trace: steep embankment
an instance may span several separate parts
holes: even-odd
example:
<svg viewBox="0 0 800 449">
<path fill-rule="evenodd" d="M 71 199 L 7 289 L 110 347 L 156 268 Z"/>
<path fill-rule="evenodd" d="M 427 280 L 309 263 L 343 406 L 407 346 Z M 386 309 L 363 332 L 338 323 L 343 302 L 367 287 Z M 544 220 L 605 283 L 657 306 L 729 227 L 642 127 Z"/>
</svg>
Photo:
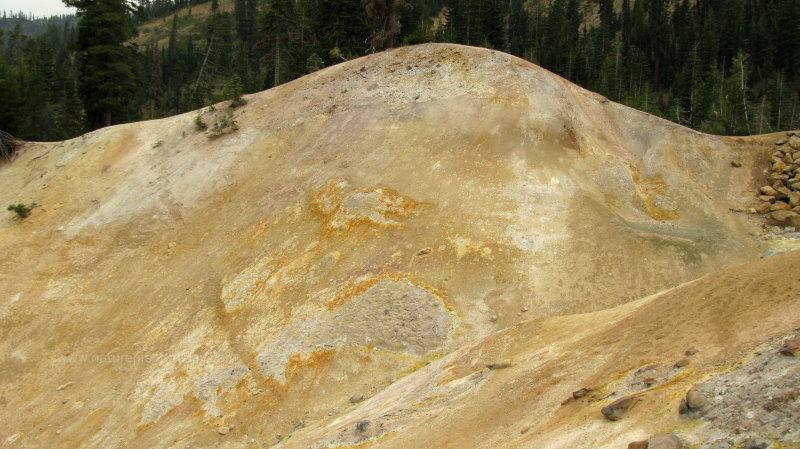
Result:
<svg viewBox="0 0 800 449">
<path fill-rule="evenodd" d="M 796 282 L 763 306 L 760 287 L 717 275 L 655 299 L 635 300 L 759 257 L 754 217 L 741 212 L 753 204 L 771 138 L 725 139 L 700 134 L 606 100 L 531 64 L 498 52 L 451 45 L 429 45 L 399 49 L 344 63 L 252 97 L 232 114 L 239 129 L 197 130 L 197 113 L 103 129 L 67 142 L 26 145 L 18 159 L 0 168 L 0 203 L 35 202 L 39 205 L 25 222 L 6 216 L 0 223 L 0 304 L 3 437 L 10 447 L 261 447 L 277 443 L 300 447 L 365 441 L 408 448 L 408 441 L 430 441 L 430 447 L 545 445 L 560 430 L 574 447 L 593 447 L 635 433 L 627 423 L 585 441 L 578 436 L 605 423 L 594 408 L 566 411 L 552 401 L 588 381 L 610 391 L 607 376 L 652 359 L 673 357 L 667 349 L 693 341 L 702 352 L 697 372 L 798 325 Z M 765 320 L 739 338 L 713 323 L 726 308 L 724 297 L 701 307 L 702 292 L 726 291 L 733 295 L 752 290 L 727 312 L 725 324 L 752 315 Z M 481 370 L 490 358 L 510 358 L 517 365 L 501 370 Z M 207 124 L 222 123 L 226 104 L 200 114 Z M 773 271 L 773 258 L 751 269 Z M 354 427 L 362 417 L 373 421 L 361 432 Z M 797 255 L 775 258 L 795 267 Z M 641 424 L 639 434 L 662 424 Z M 529 423 L 530 431 L 520 435 L 520 423 Z M 735 344 L 719 343 L 727 335 Z"/>
</svg>

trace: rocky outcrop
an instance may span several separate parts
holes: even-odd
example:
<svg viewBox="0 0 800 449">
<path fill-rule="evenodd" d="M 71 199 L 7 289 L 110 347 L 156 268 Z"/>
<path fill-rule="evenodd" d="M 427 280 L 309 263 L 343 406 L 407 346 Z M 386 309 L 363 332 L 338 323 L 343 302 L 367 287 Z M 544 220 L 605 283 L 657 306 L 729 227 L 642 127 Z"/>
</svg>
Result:
<svg viewBox="0 0 800 449">
<path fill-rule="evenodd" d="M 779 138 L 775 143 L 775 149 L 771 154 L 768 161 L 771 169 L 767 178 L 771 184 L 762 186 L 759 190 L 761 203 L 753 208 L 753 212 L 767 216 L 770 221 L 776 224 L 800 228 L 800 132 L 789 132 L 786 138 Z"/>
</svg>

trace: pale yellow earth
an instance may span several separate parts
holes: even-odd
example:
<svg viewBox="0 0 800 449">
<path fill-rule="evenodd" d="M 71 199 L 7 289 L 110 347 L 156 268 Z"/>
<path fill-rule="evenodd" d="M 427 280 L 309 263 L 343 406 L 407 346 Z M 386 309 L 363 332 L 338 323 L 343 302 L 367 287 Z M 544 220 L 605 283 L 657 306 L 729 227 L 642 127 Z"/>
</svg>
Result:
<svg viewBox="0 0 800 449">
<path fill-rule="evenodd" d="M 199 112 L 210 127 L 228 113 L 227 104 L 170 118 L 105 128 L 66 142 L 25 144 L 14 162 L 0 164 L 0 205 L 36 202 L 32 215 L 23 221 L 6 211 L 0 223 L 0 448 L 315 448 L 319 447 L 466 448 L 619 448 L 658 432 L 674 432 L 694 446 L 704 442 L 703 422 L 678 416 L 678 402 L 692 384 L 733 368 L 761 345 L 774 344 L 800 327 L 800 251 L 759 260 L 770 247 L 756 239 L 764 222 L 751 213 L 777 135 L 729 139 L 705 135 L 604 99 L 523 60 L 499 52 L 455 45 L 431 44 L 393 50 L 344 63 L 247 98 L 247 104 L 233 111 L 239 130 L 225 129 L 217 139 L 194 125 Z M 607 421 L 599 410 L 623 394 L 641 393 L 643 399 L 618 422 Z M 629 381 L 642 366 L 657 370 L 666 381 L 647 389 Z M 699 351 L 683 369 L 670 368 L 691 345 Z M 586 397 L 561 403 L 582 386 L 594 389 Z M 355 428 L 363 418 L 372 421 L 363 432 Z"/>
</svg>

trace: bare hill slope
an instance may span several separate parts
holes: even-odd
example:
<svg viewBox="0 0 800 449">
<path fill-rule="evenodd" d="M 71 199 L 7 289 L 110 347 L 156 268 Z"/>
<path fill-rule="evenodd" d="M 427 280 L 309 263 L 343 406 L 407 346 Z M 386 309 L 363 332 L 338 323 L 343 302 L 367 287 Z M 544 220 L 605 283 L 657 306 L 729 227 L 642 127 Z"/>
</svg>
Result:
<svg viewBox="0 0 800 449">
<path fill-rule="evenodd" d="M 800 327 L 796 252 L 754 263 L 764 251 L 750 234 L 759 224 L 743 210 L 752 205 L 772 138 L 720 138 L 701 134 L 608 101 L 522 60 L 498 52 L 461 46 L 431 44 L 398 49 L 347 62 L 252 96 L 231 115 L 239 127 L 223 126 L 228 106 L 159 120 L 106 128 L 66 142 L 27 144 L 15 162 L 0 166 L 0 204 L 37 202 L 38 206 L 24 222 L 7 215 L 0 222 L 0 379 L 0 443 L 13 447 L 315 447 L 364 444 L 384 447 L 622 447 L 622 440 L 680 427 L 675 394 L 696 380 L 723 369 L 754 346 Z M 692 344 L 701 351 L 688 370 L 661 373 L 669 385 L 648 396 L 632 418 L 609 425 L 598 411 L 612 391 L 631 392 L 635 387 L 615 385 L 632 369 L 657 362 L 662 366 Z M 561 400 L 582 386 L 594 388 L 587 398 L 560 406 Z M 197 116 L 216 129 L 197 130 Z"/>
</svg>

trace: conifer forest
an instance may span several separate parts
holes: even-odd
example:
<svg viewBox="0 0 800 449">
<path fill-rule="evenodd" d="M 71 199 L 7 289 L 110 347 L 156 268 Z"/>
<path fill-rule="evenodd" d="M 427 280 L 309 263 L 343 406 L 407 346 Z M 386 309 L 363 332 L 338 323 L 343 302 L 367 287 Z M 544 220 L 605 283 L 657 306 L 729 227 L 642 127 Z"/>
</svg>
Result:
<svg viewBox="0 0 800 449">
<path fill-rule="evenodd" d="M 537 64 L 611 100 L 654 114 L 703 132 L 724 135 L 746 135 L 800 128 L 800 0 L 208 0 L 64 0 L 77 14 L 40 18 L 5 11 L 0 19 L 0 130 L 24 140 L 48 141 L 65 139 L 108 125 L 169 116 L 282 84 L 330 65 L 394 47 L 431 42 L 449 42 L 502 50 Z"/>
</svg>

